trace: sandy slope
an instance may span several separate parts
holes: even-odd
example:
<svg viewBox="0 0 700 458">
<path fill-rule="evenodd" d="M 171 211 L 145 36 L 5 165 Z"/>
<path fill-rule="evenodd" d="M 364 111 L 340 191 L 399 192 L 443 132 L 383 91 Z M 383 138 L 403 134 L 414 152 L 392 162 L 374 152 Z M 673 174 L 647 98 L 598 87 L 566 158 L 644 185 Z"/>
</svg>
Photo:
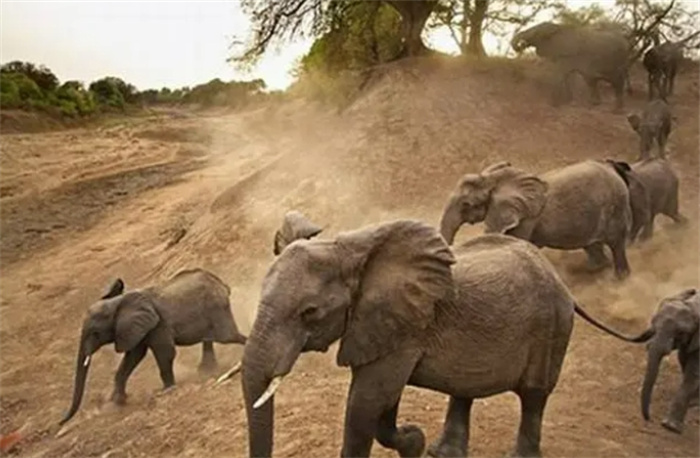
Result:
<svg viewBox="0 0 700 458">
<path fill-rule="evenodd" d="M 83 312 L 115 275 L 138 287 L 195 264 L 213 270 L 232 286 L 233 312 L 242 330 L 247 333 L 254 317 L 260 281 L 272 259 L 272 236 L 285 211 L 296 207 L 326 227 L 325 236 L 388 219 L 410 217 L 436 223 L 446 197 L 459 176 L 505 158 L 520 166 L 542 171 L 586 158 L 614 157 L 632 161 L 638 144 L 623 115 L 613 115 L 607 90 L 604 105 L 589 109 L 583 101 L 557 111 L 546 104 L 546 93 L 533 70 L 521 66 L 416 62 L 392 68 L 342 114 L 303 101 L 236 114 L 167 113 L 104 127 L 47 134 L 3 135 L 0 162 L 2 289 L 0 295 L 1 433 L 24 426 L 28 436 L 13 453 L 29 456 L 244 456 L 247 452 L 246 424 L 238 379 L 217 388 L 196 373 L 200 347 L 179 348 L 176 363 L 177 390 L 160 398 L 154 394 L 161 387 L 153 359 L 149 356 L 130 379 L 128 406 L 119 409 L 107 402 L 119 356 L 108 346 L 95 355 L 83 407 L 72 423 L 74 430 L 56 439 L 56 423 L 69 404 L 78 333 Z M 543 447 L 546 456 L 696 456 L 698 448 L 698 410 L 688 412 L 688 429 L 682 437 L 668 433 L 658 425 L 680 378 L 676 360 L 668 357 L 657 385 L 650 424 L 640 418 L 637 398 L 645 361 L 644 347 L 627 345 L 603 335 L 578 319 L 564 369 L 545 416 Z M 545 250 L 584 305 L 599 317 L 631 333 L 644 327 L 659 298 L 698 282 L 698 112 L 697 73 L 683 75 L 673 102 L 678 121 L 670 143 L 672 158 L 682 177 L 682 207 L 693 223 L 681 230 L 659 217 L 655 240 L 628 252 L 634 275 L 624 283 L 613 282 L 611 271 L 594 276 L 577 271 L 584 255 Z M 305 354 L 276 396 L 276 456 L 338 456 L 349 372 L 334 366 L 334 347 L 326 354 Z M 477 402 L 473 413 L 471 455 L 502 456 L 512 445 L 520 412 L 515 395 L 506 394 Z M 431 441 L 437 436 L 445 412 L 445 396 L 408 387 L 401 403 L 400 420 L 418 423 Z M 217 346 L 222 367 L 236 362 L 241 348 Z M 473 227 L 461 229 L 458 241 L 481 231 Z M 373 456 L 395 456 L 375 443 Z M 630 110 L 643 104 L 640 94 L 628 103 Z"/>
</svg>

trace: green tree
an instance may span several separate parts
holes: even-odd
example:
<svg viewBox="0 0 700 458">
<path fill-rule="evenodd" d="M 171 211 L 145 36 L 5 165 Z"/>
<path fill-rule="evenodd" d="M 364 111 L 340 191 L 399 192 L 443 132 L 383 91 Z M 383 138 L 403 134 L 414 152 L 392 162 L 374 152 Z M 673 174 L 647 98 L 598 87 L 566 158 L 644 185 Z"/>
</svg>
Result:
<svg viewBox="0 0 700 458">
<path fill-rule="evenodd" d="M 58 87 L 59 81 L 52 71 L 43 65 L 36 66 L 35 64 L 27 62 L 17 61 L 13 61 L 1 66 L 0 69 L 0 74 L 22 74 L 35 82 L 38 87 L 44 91 L 53 91 Z"/>
<path fill-rule="evenodd" d="M 347 16 L 347 11 L 360 5 L 379 12 L 380 8 L 372 8 L 368 3 L 382 3 L 390 6 L 401 16 L 401 26 L 397 32 L 400 39 L 401 47 L 395 58 L 419 55 L 429 51 L 422 40 L 422 33 L 428 18 L 438 3 L 438 0 L 383 0 L 379 2 L 371 2 L 360 0 L 242 0 L 241 5 L 244 12 L 249 15 L 253 26 L 253 33 L 241 54 L 228 59 L 242 65 L 255 63 L 271 44 L 279 43 L 299 37 L 311 36 L 320 37 L 337 25 L 338 21 Z M 233 44 L 242 44 L 239 40 Z"/>
</svg>

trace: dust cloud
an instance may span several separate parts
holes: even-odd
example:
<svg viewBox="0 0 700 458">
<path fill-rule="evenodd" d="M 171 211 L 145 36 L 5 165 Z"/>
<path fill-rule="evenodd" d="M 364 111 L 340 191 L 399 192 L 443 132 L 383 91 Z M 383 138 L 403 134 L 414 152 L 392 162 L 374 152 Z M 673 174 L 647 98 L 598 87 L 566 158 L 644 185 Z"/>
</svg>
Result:
<svg viewBox="0 0 700 458">
<path fill-rule="evenodd" d="M 247 452 L 246 422 L 238 379 L 218 387 L 197 373 L 201 347 L 179 347 L 174 369 L 179 388 L 164 396 L 154 396 L 161 385 L 153 358 L 146 358 L 129 381 L 127 407 L 115 408 L 108 401 L 119 355 L 105 347 L 94 359 L 84 403 L 71 433 L 55 439 L 56 422 L 70 400 L 77 333 L 83 312 L 108 279 L 120 274 L 131 288 L 163 280 L 184 268 L 200 267 L 211 270 L 230 285 L 232 309 L 241 332 L 248 333 L 255 318 L 261 281 L 273 261 L 273 236 L 287 210 L 299 210 L 325 229 L 318 238 L 331 238 L 344 231 L 399 218 L 415 218 L 437 226 L 442 208 L 459 177 L 504 159 L 519 167 L 541 172 L 585 159 L 610 157 L 632 161 L 638 144 L 625 119 L 609 110 L 610 91 L 602 87 L 603 106 L 587 107 L 582 91 L 573 105 L 556 109 L 546 104 L 546 92 L 525 66 L 417 63 L 408 61 L 393 65 L 343 112 L 301 99 L 239 111 L 161 112 L 151 118 L 102 128 L 4 137 L 0 176 L 6 193 L 2 199 L 3 241 L 2 300 L 2 420 L 3 433 L 32 422 L 34 429 L 19 450 L 26 456 L 244 456 Z M 576 326 L 570 353 L 545 421 L 543 444 L 547 456 L 689 455 L 698 449 L 697 410 L 690 410 L 684 436 L 665 435 L 658 424 L 645 424 L 639 417 L 634 389 L 643 370 L 643 348 L 621 344 L 582 324 Z M 630 334 L 643 330 L 660 299 L 681 289 L 698 285 L 698 104 L 692 75 L 683 74 L 677 87 L 678 133 L 671 135 L 672 162 L 681 177 L 682 210 L 691 222 L 682 228 L 658 216 L 654 239 L 627 249 L 632 275 L 623 282 L 614 281 L 611 269 L 593 274 L 581 271 L 586 259 L 582 251 L 563 252 L 543 249 L 579 301 L 597 317 Z M 333 355 L 305 354 L 276 395 L 276 456 L 335 456 L 340 444 L 349 373 L 332 365 Z M 475 405 L 472 454 L 499 457 L 509 448 L 518 409 L 511 397 L 495 397 Z M 438 436 L 444 413 L 444 395 L 410 388 L 402 398 L 399 420 L 418 423 L 430 441 Z M 655 404 L 669 403 L 677 382 L 668 370 L 661 375 Z M 241 346 L 216 345 L 221 370 L 241 359 Z M 455 244 L 481 233 L 481 225 L 462 227 Z M 75 186 L 89 178 L 89 199 L 73 199 Z M 372 456 L 390 457 L 394 453 L 375 445 Z M 640 94 L 629 100 L 630 109 L 641 106 L 646 99 Z M 66 166 L 80 162 L 84 176 L 76 176 Z M 36 374 L 51 374 L 46 384 L 35 384 Z M 633 85 L 643 87 L 645 75 L 633 74 Z M 39 232 L 22 232 L 30 225 Z M 58 217 L 64 227 L 53 227 Z"/>
</svg>

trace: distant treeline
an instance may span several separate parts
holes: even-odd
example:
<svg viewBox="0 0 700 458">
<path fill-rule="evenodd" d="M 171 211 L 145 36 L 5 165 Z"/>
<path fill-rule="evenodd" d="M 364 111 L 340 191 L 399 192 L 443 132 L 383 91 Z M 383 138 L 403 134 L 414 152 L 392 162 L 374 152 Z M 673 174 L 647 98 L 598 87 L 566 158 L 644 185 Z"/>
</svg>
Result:
<svg viewBox="0 0 700 458">
<path fill-rule="evenodd" d="M 134 85 L 127 83 L 118 77 L 108 76 L 92 82 L 87 86 L 81 81 L 72 80 L 61 83 L 52 71 L 45 66 L 21 61 L 14 61 L 0 66 L 0 108 L 7 109 L 37 110 L 60 116 L 75 117 L 84 117 L 103 112 L 124 111 L 128 109 L 161 104 L 194 104 L 206 107 L 215 106 L 239 107 L 267 96 L 263 80 L 224 82 L 217 78 L 200 85 L 172 90 L 168 88 L 154 89 L 139 91 Z"/>
</svg>

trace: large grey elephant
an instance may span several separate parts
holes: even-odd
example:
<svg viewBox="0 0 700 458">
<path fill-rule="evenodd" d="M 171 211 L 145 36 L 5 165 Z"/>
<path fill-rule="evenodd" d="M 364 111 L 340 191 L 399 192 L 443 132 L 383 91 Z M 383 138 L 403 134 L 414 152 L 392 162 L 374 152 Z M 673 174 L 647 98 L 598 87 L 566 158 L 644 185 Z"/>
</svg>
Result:
<svg viewBox="0 0 700 458">
<path fill-rule="evenodd" d="M 539 176 L 513 167 L 510 162 L 501 162 L 491 165 L 478 174 L 467 174 L 460 179 L 443 212 L 440 223 L 440 231 L 447 242 L 451 245 L 458 230 L 465 222 L 471 224 L 485 222 L 485 233 L 503 233 L 527 240 L 538 246 L 566 250 L 585 248 L 592 266 L 597 268 L 608 263 L 604 250 L 604 244 L 611 249 L 617 278 L 626 277 L 630 271 L 626 255 L 626 240 L 632 223 L 627 176 L 630 167 L 626 163 L 607 160 L 588 160 L 544 173 Z"/>
<path fill-rule="evenodd" d="M 570 78 L 577 73 L 583 77 L 589 89 L 591 103 L 596 104 L 601 103 L 597 85 L 600 80 L 608 81 L 614 89 L 616 101 L 616 110 L 623 109 L 623 93 L 628 70 L 627 66 L 629 51 L 629 45 L 625 36 L 620 31 L 584 26 L 563 25 L 550 22 L 544 22 L 519 32 L 511 40 L 511 47 L 518 53 L 531 46 L 536 48 L 537 55 L 554 63 L 560 69 L 560 85 L 554 96 L 555 103 L 569 102 L 572 98 Z"/>
<path fill-rule="evenodd" d="M 204 346 L 199 370 L 203 372 L 213 372 L 217 366 L 212 342 L 244 344 L 247 339 L 239 332 L 230 308 L 229 298 L 230 288 L 212 273 L 202 269 L 181 270 L 162 285 L 124 292 L 125 284 L 120 278 L 116 280 L 102 299 L 91 305 L 84 320 L 79 345 L 72 403 L 69 410 L 59 424 L 65 423 L 76 413 L 80 406 L 92 354 L 105 344 L 114 343 L 116 352 L 125 354 L 115 375 L 112 401 L 118 404 L 124 404 L 127 396 L 125 389 L 128 378 L 150 349 L 155 357 L 165 390 L 174 386 L 173 363 L 176 353 L 176 346 L 190 346 L 201 342 Z"/>
<path fill-rule="evenodd" d="M 668 159 L 654 158 L 636 162 L 631 165 L 632 172 L 629 176 L 630 180 L 630 201 L 633 217 L 633 222 L 629 237 L 633 242 L 639 234 L 640 241 L 651 238 L 653 234 L 654 220 L 657 215 L 662 214 L 670 218 L 679 225 L 687 222 L 687 218 L 679 212 L 679 180 Z"/>
<path fill-rule="evenodd" d="M 571 334 L 575 310 L 582 312 L 549 261 L 531 243 L 499 234 L 481 235 L 451 250 L 436 229 L 417 221 L 400 220 L 343 233 L 331 240 L 299 240 L 289 245 L 274 261 L 263 281 L 259 307 L 243 356 L 242 382 L 249 429 L 249 453 L 252 458 L 272 456 L 274 415 L 273 395 L 302 352 L 327 350 L 332 343 L 340 339 L 337 363 L 352 368 L 352 379 L 347 401 L 342 457 L 368 457 L 374 440 L 396 451 L 403 457 L 422 455 L 426 440 L 417 425 L 396 426 L 398 406 L 405 385 L 413 385 L 452 395 L 442 438 L 431 450 L 441 456 L 464 456 L 467 450 L 469 412 L 473 400 L 513 390 L 521 399 L 521 416 L 516 445 L 518 455 L 539 455 L 542 418 L 546 400 L 556 385 Z M 596 326 L 613 333 L 598 322 L 592 321 Z"/>
<path fill-rule="evenodd" d="M 676 349 L 683 376 L 681 384 L 672 401 L 668 414 L 662 422 L 665 429 L 681 434 L 686 413 L 689 406 L 698 401 L 700 385 L 700 358 L 699 350 L 700 296 L 696 288 L 688 288 L 672 296 L 664 298 L 659 304 L 652 318 L 650 327 L 637 338 L 625 340 L 647 344 L 647 366 L 641 393 L 641 411 L 646 421 L 650 419 L 649 409 L 654 385 L 657 378 L 662 359 Z"/>
<path fill-rule="evenodd" d="M 275 256 L 279 255 L 286 246 L 296 240 L 301 239 L 310 239 L 321 233 L 323 229 L 314 223 L 301 212 L 293 210 L 288 212 L 284 216 L 281 228 L 275 232 L 273 247 L 273 252 Z"/>
</svg>

